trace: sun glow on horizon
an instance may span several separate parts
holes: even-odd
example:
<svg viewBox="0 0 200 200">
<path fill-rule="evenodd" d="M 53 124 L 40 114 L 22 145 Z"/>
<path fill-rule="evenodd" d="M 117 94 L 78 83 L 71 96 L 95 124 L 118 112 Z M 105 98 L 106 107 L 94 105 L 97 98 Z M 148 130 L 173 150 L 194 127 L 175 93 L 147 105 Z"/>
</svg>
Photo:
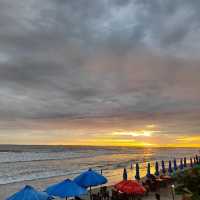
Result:
<svg viewBox="0 0 200 200">
<path fill-rule="evenodd" d="M 116 135 L 128 136 L 137 137 L 143 137 L 141 136 L 146 137 L 151 137 L 154 133 L 158 133 L 161 131 L 147 130 L 139 130 L 137 131 L 124 131 L 114 132 L 111 134 Z"/>
<path fill-rule="evenodd" d="M 122 139 L 124 140 L 98 140 L 100 141 L 94 140 L 88 140 L 76 142 L 67 142 L 65 143 L 61 142 L 57 142 L 51 144 L 53 145 L 74 145 L 91 146 L 119 146 L 136 147 L 156 147 L 157 145 L 155 144 L 143 142 L 133 141 Z"/>
<path fill-rule="evenodd" d="M 40 145 L 71 145 L 94 146 L 118 146 L 141 147 L 200 147 L 200 136 L 197 136 L 188 134 L 178 135 L 174 135 L 169 133 L 159 126 L 154 124 L 144 125 L 143 127 L 132 129 L 128 129 L 107 128 L 101 127 L 91 128 L 87 128 L 80 126 L 78 127 L 76 123 L 76 129 L 70 128 L 71 129 L 61 128 L 57 127 L 53 129 L 22 130 L 15 130 L 15 134 L 22 137 L 12 138 L 14 137 L 9 137 L 9 141 L 7 135 L 13 132 L 5 131 L 4 129 L 4 134 L 1 140 L 1 144 L 17 144 Z"/>
<path fill-rule="evenodd" d="M 176 139 L 177 141 L 184 142 L 184 143 L 187 142 L 200 142 L 200 136 L 189 136 L 191 137 L 186 136 L 185 137 L 181 137 Z"/>
</svg>

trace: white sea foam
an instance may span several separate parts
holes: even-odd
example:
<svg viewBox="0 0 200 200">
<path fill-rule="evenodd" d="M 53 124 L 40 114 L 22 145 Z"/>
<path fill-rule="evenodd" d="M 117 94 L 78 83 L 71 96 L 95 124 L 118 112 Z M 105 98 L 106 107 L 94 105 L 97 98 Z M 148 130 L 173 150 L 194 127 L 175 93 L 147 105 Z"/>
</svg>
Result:
<svg viewBox="0 0 200 200">
<path fill-rule="evenodd" d="M 74 148 L 43 148 L 23 147 L 19 149 L 21 150 L 12 149 L 12 147 L 7 150 L 5 148 L 0 154 L 0 184 L 5 184 L 24 181 L 25 180 L 31 180 L 42 179 L 60 176 L 64 176 L 72 178 L 76 175 L 82 171 L 87 169 L 91 167 L 97 170 L 103 169 L 104 173 L 112 179 L 115 176 L 121 176 L 121 168 L 128 166 L 130 168 L 131 161 L 133 164 L 137 161 L 144 163 L 148 161 L 160 160 L 162 159 L 167 160 L 172 159 L 175 157 L 180 158 L 186 156 L 193 156 L 198 153 L 198 149 L 156 149 L 134 148 L 93 148 L 95 147 L 87 148 L 78 147 Z M 142 171 L 145 173 L 145 164 L 141 164 Z"/>
</svg>

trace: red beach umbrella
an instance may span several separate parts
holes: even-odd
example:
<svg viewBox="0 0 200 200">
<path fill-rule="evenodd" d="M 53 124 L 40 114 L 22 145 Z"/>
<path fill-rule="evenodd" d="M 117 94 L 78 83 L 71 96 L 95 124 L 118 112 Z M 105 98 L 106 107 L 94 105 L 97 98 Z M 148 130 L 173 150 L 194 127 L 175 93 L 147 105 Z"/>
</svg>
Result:
<svg viewBox="0 0 200 200">
<path fill-rule="evenodd" d="M 145 193 L 146 192 L 145 188 L 136 181 L 132 180 L 124 180 L 120 182 L 115 185 L 115 187 L 118 191 L 128 194 L 141 195 Z"/>
</svg>

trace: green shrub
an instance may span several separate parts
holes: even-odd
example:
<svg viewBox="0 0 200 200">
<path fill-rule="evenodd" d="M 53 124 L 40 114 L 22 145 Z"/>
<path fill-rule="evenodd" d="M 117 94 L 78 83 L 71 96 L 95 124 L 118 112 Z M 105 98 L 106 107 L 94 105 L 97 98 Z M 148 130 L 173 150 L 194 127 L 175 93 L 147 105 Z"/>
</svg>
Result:
<svg viewBox="0 0 200 200">
<path fill-rule="evenodd" d="M 200 166 L 196 166 L 195 168 L 190 169 L 178 172 L 173 176 L 175 183 L 175 190 L 177 194 L 188 194 L 192 196 L 192 200 L 200 200 Z"/>
</svg>

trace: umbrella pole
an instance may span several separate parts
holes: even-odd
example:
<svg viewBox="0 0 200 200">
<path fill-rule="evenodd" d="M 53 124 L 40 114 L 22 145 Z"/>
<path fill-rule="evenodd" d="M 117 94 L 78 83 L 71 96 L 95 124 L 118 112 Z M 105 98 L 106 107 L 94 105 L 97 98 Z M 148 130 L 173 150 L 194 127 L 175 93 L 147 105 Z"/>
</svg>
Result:
<svg viewBox="0 0 200 200">
<path fill-rule="evenodd" d="M 90 200 L 92 200 L 91 189 L 91 185 L 90 188 Z"/>
<path fill-rule="evenodd" d="M 67 196 L 66 199 L 67 200 Z"/>
</svg>

